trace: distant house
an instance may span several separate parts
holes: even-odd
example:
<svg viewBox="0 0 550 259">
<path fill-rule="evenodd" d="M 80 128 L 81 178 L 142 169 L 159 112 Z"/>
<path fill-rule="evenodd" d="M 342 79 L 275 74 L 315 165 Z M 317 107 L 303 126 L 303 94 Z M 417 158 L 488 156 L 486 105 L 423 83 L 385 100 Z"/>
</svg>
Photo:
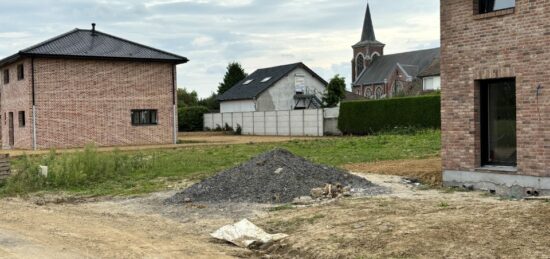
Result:
<svg viewBox="0 0 550 259">
<path fill-rule="evenodd" d="M 429 66 L 423 71 L 419 74 L 418 73 L 418 78 L 421 78 L 423 82 L 423 91 L 426 92 L 433 91 L 437 91 L 441 89 L 440 63 L 440 59 L 435 59 L 430 66 Z"/>
<path fill-rule="evenodd" d="M 76 29 L 21 51 L 0 61 L 0 68 L 2 76 L 0 105 L 2 149 L 41 149 L 81 147 L 91 143 L 102 146 L 165 144 L 176 143 L 177 129 L 176 102 L 176 65 L 188 62 L 187 58 L 149 47 L 97 31 L 94 24 L 92 30 Z"/>
<path fill-rule="evenodd" d="M 372 99 L 390 98 L 395 96 L 412 95 L 416 95 L 422 93 L 424 89 L 434 90 L 437 79 L 428 77 L 424 81 L 419 75 L 431 66 L 439 65 L 440 53 L 440 49 L 438 48 L 401 53 L 389 55 L 384 55 L 384 51 L 385 45 L 376 39 L 369 6 L 368 3 L 362 33 L 361 41 L 353 45 L 352 76 L 353 82 L 352 91 L 356 94 Z M 424 83 L 429 84 L 425 86 Z"/>
<path fill-rule="evenodd" d="M 302 63 L 291 64 L 261 69 L 257 70 L 219 97 L 221 113 L 244 112 L 281 111 L 321 108 L 322 104 L 322 96 L 328 83 L 308 67 Z"/>
</svg>

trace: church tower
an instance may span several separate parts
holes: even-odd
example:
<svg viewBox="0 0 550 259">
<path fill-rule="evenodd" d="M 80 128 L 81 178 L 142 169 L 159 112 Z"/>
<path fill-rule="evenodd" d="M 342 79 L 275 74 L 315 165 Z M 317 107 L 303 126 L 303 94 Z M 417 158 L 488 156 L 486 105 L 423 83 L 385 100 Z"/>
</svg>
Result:
<svg viewBox="0 0 550 259">
<path fill-rule="evenodd" d="M 384 55 L 383 51 L 385 46 L 386 45 L 376 40 L 376 38 L 372 21 L 369 4 L 367 2 L 367 7 L 364 21 L 362 34 L 361 41 L 356 44 L 352 46 L 353 50 L 352 71 L 352 78 L 354 83 L 362 72 L 369 67 L 375 57 Z"/>
</svg>

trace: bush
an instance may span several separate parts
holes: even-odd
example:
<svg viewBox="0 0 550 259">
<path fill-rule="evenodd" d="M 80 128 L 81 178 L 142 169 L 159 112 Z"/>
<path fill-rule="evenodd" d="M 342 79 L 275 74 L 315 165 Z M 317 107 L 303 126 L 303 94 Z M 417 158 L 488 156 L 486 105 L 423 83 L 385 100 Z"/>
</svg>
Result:
<svg viewBox="0 0 550 259">
<path fill-rule="evenodd" d="M 132 155 L 125 154 L 118 151 L 101 153 L 97 151 L 94 146 L 87 146 L 84 151 L 62 154 L 56 154 L 54 150 L 48 155 L 41 158 L 37 157 L 24 157 L 14 165 L 14 170 L 15 174 L 8 179 L 0 193 L 9 194 L 22 194 L 41 190 L 72 189 L 85 188 L 109 181 L 113 181 L 137 172 L 141 170 L 146 170 L 150 168 L 154 160 L 152 157 L 146 157 L 140 153 Z M 43 176 L 39 171 L 39 165 L 48 166 L 48 176 Z"/>
<path fill-rule="evenodd" d="M 203 122 L 204 114 L 209 112 L 208 108 L 201 106 L 197 106 L 195 107 L 183 107 L 178 109 L 178 125 L 179 131 L 186 131 L 184 132 L 193 131 L 203 131 Z"/>
<path fill-rule="evenodd" d="M 392 130 L 396 128 L 432 128 L 437 129 L 441 127 L 440 95 L 432 95 L 430 96 L 410 97 L 371 101 L 362 101 L 342 102 L 340 109 L 340 114 L 338 124 L 339 129 L 345 134 L 365 135 L 387 130 Z"/>
</svg>

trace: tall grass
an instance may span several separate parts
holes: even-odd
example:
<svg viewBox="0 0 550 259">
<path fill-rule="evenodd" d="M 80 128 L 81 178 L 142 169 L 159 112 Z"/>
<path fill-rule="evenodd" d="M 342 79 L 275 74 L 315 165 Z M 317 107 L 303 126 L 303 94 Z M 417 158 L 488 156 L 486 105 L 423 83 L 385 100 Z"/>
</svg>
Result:
<svg viewBox="0 0 550 259">
<path fill-rule="evenodd" d="M 78 153 L 57 154 L 53 151 L 47 155 L 12 158 L 12 167 L 14 174 L 4 185 L 0 184 L 0 196 L 10 196 L 43 191 L 62 191 L 82 195 L 132 195 L 176 188 L 182 181 L 188 183 L 202 180 L 223 170 L 237 165 L 263 152 L 276 148 L 285 148 L 296 154 L 315 162 L 333 166 L 340 166 L 352 163 L 433 157 L 439 155 L 440 145 L 440 130 L 417 130 L 409 128 L 401 128 L 364 137 L 327 138 L 307 141 L 293 141 L 282 143 L 271 143 L 193 147 L 171 150 L 151 150 L 119 152 L 98 152 L 92 145 Z M 49 166 L 49 176 L 44 177 L 39 174 L 38 165 Z"/>
<path fill-rule="evenodd" d="M 55 150 L 40 158 L 33 158 L 26 155 L 13 165 L 14 169 L 14 175 L 7 180 L 0 192 L 4 194 L 20 194 L 44 190 L 67 189 L 75 189 L 92 186 L 109 181 L 120 179 L 133 173 L 140 170 L 145 170 L 151 167 L 152 163 L 152 156 L 145 156 L 140 153 L 131 155 L 125 154 L 119 151 L 109 152 L 98 152 L 94 146 L 87 146 L 83 151 L 69 154 L 56 154 Z M 39 169 L 40 165 L 49 167 L 47 176 L 42 175 Z"/>
</svg>

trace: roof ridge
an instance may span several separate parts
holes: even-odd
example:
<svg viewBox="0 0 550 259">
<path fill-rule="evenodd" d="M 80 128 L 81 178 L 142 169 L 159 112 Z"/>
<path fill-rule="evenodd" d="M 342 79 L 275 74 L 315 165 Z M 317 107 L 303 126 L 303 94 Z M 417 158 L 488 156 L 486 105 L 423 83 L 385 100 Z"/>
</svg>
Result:
<svg viewBox="0 0 550 259">
<path fill-rule="evenodd" d="M 429 51 L 439 49 L 442 47 L 437 47 L 435 48 L 423 49 L 419 50 L 409 51 L 397 53 L 389 54 L 381 56 L 379 57 L 384 57 L 400 55 L 405 54 L 420 52 L 425 51 Z"/>
<path fill-rule="evenodd" d="M 60 39 L 78 31 L 80 30 L 77 28 L 62 34 L 46 40 L 37 44 L 31 46 L 19 51 L 19 53 L 25 53 L 37 48 L 41 46 L 52 42 L 56 40 Z"/>
<path fill-rule="evenodd" d="M 136 45 L 142 47 L 146 48 L 163 53 L 169 55 L 182 59 L 189 61 L 187 58 L 176 54 L 165 51 L 149 46 L 142 44 L 129 40 L 119 37 L 100 31 L 96 30 L 93 32 L 97 33 L 119 40 Z M 86 29 L 78 29 L 78 28 L 75 30 L 79 31 L 92 32 L 92 30 Z"/>
<path fill-rule="evenodd" d="M 270 67 L 260 68 L 255 71 L 255 72 L 261 70 L 266 70 L 271 69 L 280 68 L 288 66 L 290 67 L 291 66 L 296 66 L 304 63 L 302 62 L 298 62 L 296 63 L 290 63 L 290 64 L 274 66 Z"/>
</svg>

